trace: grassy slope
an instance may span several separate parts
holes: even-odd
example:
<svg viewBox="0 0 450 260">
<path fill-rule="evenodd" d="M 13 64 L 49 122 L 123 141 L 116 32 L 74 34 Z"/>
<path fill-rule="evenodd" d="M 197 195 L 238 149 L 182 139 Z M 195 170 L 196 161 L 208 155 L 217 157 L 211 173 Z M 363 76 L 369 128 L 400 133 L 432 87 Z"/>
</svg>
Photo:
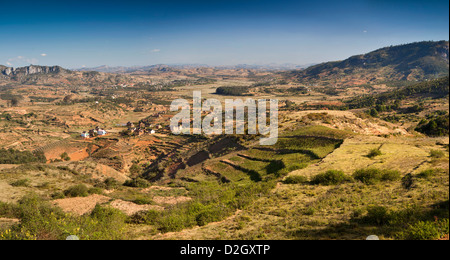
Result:
<svg viewBox="0 0 450 260">
<path fill-rule="evenodd" d="M 154 239 L 363 239 L 369 235 L 376 234 L 385 239 L 405 238 L 400 233 L 408 229 L 408 225 L 421 220 L 433 221 L 435 216 L 448 218 L 448 214 L 432 205 L 448 201 L 448 154 L 441 158 L 430 157 L 430 150 L 446 150 L 438 144 L 446 140 L 426 138 L 383 138 L 364 136 L 355 136 L 346 140 L 340 147 L 321 161 L 290 174 L 311 177 L 326 170 L 333 169 L 342 170 L 350 176 L 356 169 L 374 167 L 382 169 L 398 169 L 403 177 L 410 172 L 415 177 L 414 187 L 410 189 L 403 188 L 401 180 L 378 183 L 374 185 L 366 185 L 355 181 L 339 185 L 327 186 L 304 184 L 289 185 L 280 183 L 269 195 L 261 197 L 254 203 L 223 221 L 209 224 L 203 227 L 196 227 L 179 232 L 164 234 L 150 237 Z M 390 224 L 378 224 L 371 220 L 367 220 L 368 210 L 374 206 L 381 206 L 389 212 L 380 218 L 392 218 Z M 420 172 L 430 168 L 439 170 L 433 176 L 426 179 L 416 177 Z M 381 146 L 382 155 L 371 159 L 365 157 L 371 149 Z M 141 238 L 151 238 L 145 235 Z"/>
</svg>

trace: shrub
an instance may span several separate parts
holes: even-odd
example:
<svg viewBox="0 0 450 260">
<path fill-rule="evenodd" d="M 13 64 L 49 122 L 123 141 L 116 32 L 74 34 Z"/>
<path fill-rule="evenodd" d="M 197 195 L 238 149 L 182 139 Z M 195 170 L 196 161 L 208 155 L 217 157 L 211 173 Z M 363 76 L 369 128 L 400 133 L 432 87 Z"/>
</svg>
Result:
<svg viewBox="0 0 450 260">
<path fill-rule="evenodd" d="M 51 194 L 51 198 L 54 199 L 61 199 L 65 198 L 64 192 L 55 192 Z"/>
<path fill-rule="evenodd" d="M 85 197 L 89 195 L 89 190 L 87 186 L 83 184 L 79 184 L 71 187 L 64 191 L 64 195 L 68 197 Z"/>
<path fill-rule="evenodd" d="M 336 170 L 330 170 L 326 172 L 316 175 L 312 180 L 312 184 L 331 185 L 335 185 L 350 181 L 350 179 L 344 172 Z"/>
<path fill-rule="evenodd" d="M 229 215 L 230 209 L 223 205 L 215 205 L 213 204 L 206 207 L 197 214 L 196 215 L 195 219 L 196 221 L 199 226 L 203 226 L 211 222 L 214 222 L 219 221 Z"/>
<path fill-rule="evenodd" d="M 290 165 L 287 167 L 287 171 L 289 172 L 292 172 L 298 170 L 306 168 L 309 165 L 306 163 L 294 163 Z"/>
<path fill-rule="evenodd" d="M 372 206 L 367 209 L 368 213 L 367 214 L 363 219 L 365 223 L 369 224 L 382 225 L 388 224 L 391 218 L 389 212 L 386 207 L 380 206 Z"/>
<path fill-rule="evenodd" d="M 103 194 L 103 189 L 98 187 L 92 187 L 94 188 L 89 188 L 88 190 L 88 194 Z"/>
<path fill-rule="evenodd" d="M 129 170 L 129 171 L 132 177 L 133 176 L 139 176 L 142 172 L 142 168 L 139 164 L 133 163 Z"/>
<path fill-rule="evenodd" d="M 150 187 L 150 183 L 146 180 L 141 178 L 136 178 L 134 179 L 125 181 L 124 186 L 139 188 L 146 188 Z"/>
<path fill-rule="evenodd" d="M 68 161 L 72 160 L 71 159 L 67 153 L 68 152 L 64 152 L 60 157 L 61 157 L 61 160 Z"/>
<path fill-rule="evenodd" d="M 296 175 L 298 176 L 289 176 L 283 180 L 283 183 L 286 184 L 300 184 L 307 183 L 308 181 L 308 179 L 304 176 L 300 176 Z"/>
<path fill-rule="evenodd" d="M 12 186 L 17 187 L 29 187 L 30 185 L 30 180 L 28 179 L 20 179 L 22 180 L 18 180 L 9 184 Z"/>
<path fill-rule="evenodd" d="M 435 175 L 436 173 L 435 169 L 429 169 L 422 171 L 416 176 L 419 178 L 427 179 Z"/>
<path fill-rule="evenodd" d="M 430 153 L 430 157 L 440 159 L 438 158 L 442 158 L 446 155 L 445 154 L 443 151 L 439 150 L 431 150 Z"/>
<path fill-rule="evenodd" d="M 8 210 L 14 217 L 20 219 L 20 222 L 4 232 L 0 232 L 0 240 L 63 240 L 70 235 L 76 235 L 83 240 L 100 240 L 125 239 L 124 234 L 125 221 L 127 218 L 125 214 L 116 209 L 97 206 L 94 210 L 91 215 L 75 216 L 63 213 L 61 209 L 52 206 L 49 202 L 34 194 L 30 194 L 21 199 L 18 203 L 12 210 Z M 4 211 L 8 209 L 2 209 L 0 202 L 0 210 Z"/>
<path fill-rule="evenodd" d="M 103 181 L 103 183 L 95 185 L 98 187 L 103 188 L 104 188 L 108 190 L 115 189 L 119 187 L 120 185 L 118 181 L 116 179 L 109 177 Z"/>
<path fill-rule="evenodd" d="M 367 169 L 360 169 L 356 171 L 353 175 L 354 179 L 366 184 L 374 184 L 381 181 L 393 181 L 400 180 L 401 176 L 400 172 L 395 170 L 382 170 L 374 168 L 369 168 Z"/>
<path fill-rule="evenodd" d="M 367 157 L 372 159 L 378 156 L 382 155 L 382 154 L 381 150 L 377 149 L 372 149 L 367 156 Z"/>
<path fill-rule="evenodd" d="M 31 163 L 35 162 L 46 163 L 46 159 L 42 152 L 40 153 L 34 153 L 27 151 L 20 151 L 12 149 L 2 149 L 4 148 L 0 149 L 0 164 L 20 164 Z"/>
<path fill-rule="evenodd" d="M 154 210 L 151 210 L 147 211 L 142 211 L 138 212 L 132 216 L 131 215 L 130 222 L 136 224 L 141 224 L 154 225 L 160 217 L 161 216 L 161 212 Z"/>
<path fill-rule="evenodd" d="M 185 214 L 175 214 L 171 213 L 173 214 L 167 214 L 162 216 L 156 223 L 159 230 L 164 233 L 171 232 L 175 232 L 180 231 L 186 228 L 186 227 L 190 227 L 195 225 L 195 219 L 192 219 L 192 216 Z"/>
<path fill-rule="evenodd" d="M 438 220 L 434 222 L 428 221 L 420 221 L 414 224 L 410 225 L 406 231 L 402 233 L 402 238 L 408 240 L 435 240 L 443 237 L 444 235 L 449 233 L 449 219 L 445 219 L 441 220 Z"/>
<path fill-rule="evenodd" d="M 134 198 L 133 203 L 140 205 L 147 205 L 154 204 L 154 203 L 151 199 L 143 197 L 139 197 L 135 199 Z"/>
<path fill-rule="evenodd" d="M 401 179 L 401 175 L 399 171 L 393 170 L 385 170 L 381 178 L 382 181 L 396 181 Z"/>
</svg>

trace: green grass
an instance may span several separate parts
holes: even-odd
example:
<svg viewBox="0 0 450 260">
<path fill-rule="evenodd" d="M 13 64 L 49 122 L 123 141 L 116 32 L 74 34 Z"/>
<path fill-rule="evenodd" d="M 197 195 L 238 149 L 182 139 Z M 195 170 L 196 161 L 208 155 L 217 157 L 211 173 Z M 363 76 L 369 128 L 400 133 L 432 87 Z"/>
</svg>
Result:
<svg viewBox="0 0 450 260">
<path fill-rule="evenodd" d="M 292 131 L 287 131 L 283 133 L 280 135 L 281 137 L 286 136 L 307 136 L 326 137 L 338 139 L 344 139 L 355 135 L 354 133 L 349 131 L 339 130 L 317 125 L 318 126 L 307 126 L 296 129 Z"/>
<path fill-rule="evenodd" d="M 311 182 L 312 184 L 327 185 L 335 185 L 340 184 L 351 181 L 351 178 L 344 173 L 345 172 L 334 170 L 329 170 L 325 172 L 314 176 Z"/>
<path fill-rule="evenodd" d="M 135 222 L 142 224 L 152 225 L 156 226 L 157 230 L 164 233 L 180 231 L 184 229 L 192 227 L 196 225 L 203 226 L 211 222 L 219 221 L 231 215 L 238 209 L 243 209 L 254 201 L 256 194 L 267 194 L 274 186 L 276 182 L 267 182 L 253 183 L 248 185 L 236 184 L 231 183 L 227 184 L 209 183 L 204 182 L 186 185 L 190 195 L 195 199 L 190 202 L 183 204 L 177 205 L 165 211 L 161 212 L 150 211 L 145 214 L 141 213 L 130 218 Z"/>
<path fill-rule="evenodd" d="M 245 173 L 234 168 L 230 166 L 220 162 L 219 162 L 212 164 L 210 167 L 214 170 L 220 173 L 225 177 L 233 182 L 249 182 L 250 180 L 249 176 Z"/>
<path fill-rule="evenodd" d="M 125 229 L 127 218 L 125 214 L 116 209 L 97 206 L 90 215 L 79 216 L 75 216 L 64 213 L 58 208 L 54 207 L 46 200 L 34 194 L 32 194 L 22 198 L 17 204 L 10 204 L 0 203 L 0 216 L 17 218 L 21 221 L 6 230 L 0 230 L 0 240 L 65 240 L 68 235 L 75 235 L 84 240 L 113 240 L 126 239 Z"/>
<path fill-rule="evenodd" d="M 287 176 L 283 181 L 284 184 L 304 184 L 308 182 L 308 179 L 304 176 Z"/>
<path fill-rule="evenodd" d="M 368 168 L 366 169 L 360 169 L 355 171 L 353 175 L 354 179 L 368 185 L 378 183 L 376 182 L 385 181 L 393 181 L 401 179 L 400 172 L 393 170 L 382 170 L 374 168 Z"/>
</svg>

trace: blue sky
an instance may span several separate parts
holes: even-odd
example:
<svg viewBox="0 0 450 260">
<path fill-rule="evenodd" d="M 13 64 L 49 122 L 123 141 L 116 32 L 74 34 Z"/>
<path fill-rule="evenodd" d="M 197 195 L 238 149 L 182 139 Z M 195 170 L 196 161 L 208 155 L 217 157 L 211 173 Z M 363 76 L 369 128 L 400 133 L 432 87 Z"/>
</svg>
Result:
<svg viewBox="0 0 450 260">
<path fill-rule="evenodd" d="M 386 0 L 336 1 L 327 0 L 305 1 L 280 0 L 274 1 L 265 0 L 155 1 L 87 1 L 83 0 L 73 1 L 22 1 L 0 0 L 0 64 L 17 67 L 31 64 L 58 65 L 68 68 L 93 67 L 101 65 L 118 66 L 139 66 L 157 64 L 197 64 L 220 65 L 286 63 L 305 64 L 344 59 L 352 55 L 365 53 L 386 46 L 428 40 L 449 40 L 449 1 L 433 0 L 424 1 Z"/>
</svg>

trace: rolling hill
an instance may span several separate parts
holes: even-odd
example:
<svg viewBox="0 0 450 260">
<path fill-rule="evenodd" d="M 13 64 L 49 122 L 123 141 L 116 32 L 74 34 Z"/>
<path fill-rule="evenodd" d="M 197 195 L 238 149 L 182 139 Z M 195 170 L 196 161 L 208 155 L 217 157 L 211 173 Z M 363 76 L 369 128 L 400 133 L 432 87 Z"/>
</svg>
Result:
<svg viewBox="0 0 450 260">
<path fill-rule="evenodd" d="M 356 55 L 342 61 L 327 62 L 313 66 L 301 71 L 292 71 L 287 73 L 288 77 L 293 78 L 301 82 L 314 81 L 318 81 L 338 84 L 340 83 L 354 85 L 372 83 L 383 81 L 396 81 L 403 80 L 418 81 L 445 76 L 449 74 L 449 41 L 440 41 L 438 42 L 428 41 L 426 42 L 419 42 L 402 45 L 386 47 L 363 55 Z"/>
</svg>

